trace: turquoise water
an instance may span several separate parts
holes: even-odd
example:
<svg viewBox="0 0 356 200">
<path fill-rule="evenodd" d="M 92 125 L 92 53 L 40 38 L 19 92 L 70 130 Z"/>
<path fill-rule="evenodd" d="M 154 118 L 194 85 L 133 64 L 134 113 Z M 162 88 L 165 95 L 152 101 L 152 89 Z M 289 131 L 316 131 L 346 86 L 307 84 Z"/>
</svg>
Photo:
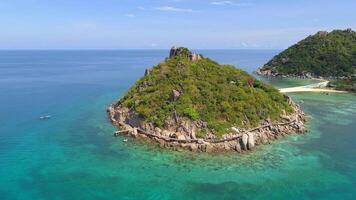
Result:
<svg viewBox="0 0 356 200">
<path fill-rule="evenodd" d="M 214 155 L 164 150 L 129 139 L 128 143 L 122 143 L 123 137 L 116 138 L 112 136 L 114 129 L 107 120 L 105 110 L 107 105 L 118 97 L 139 77 L 143 74 L 145 68 L 153 65 L 166 56 L 167 51 L 0 51 L 0 199 L 172 199 L 342 199 L 356 199 L 356 133 L 356 96 L 349 94 L 334 94 L 298 93 L 290 95 L 301 104 L 310 117 L 308 126 L 310 131 L 307 135 L 292 135 L 269 145 L 259 146 L 255 151 L 242 154 L 224 154 Z M 222 51 L 205 50 L 200 52 L 223 63 L 235 64 L 250 72 L 273 56 L 277 51 Z M 303 84 L 303 80 L 270 80 L 275 86 L 282 87 Z M 37 117 L 49 114 L 53 116 L 50 120 L 41 121 Z"/>
</svg>

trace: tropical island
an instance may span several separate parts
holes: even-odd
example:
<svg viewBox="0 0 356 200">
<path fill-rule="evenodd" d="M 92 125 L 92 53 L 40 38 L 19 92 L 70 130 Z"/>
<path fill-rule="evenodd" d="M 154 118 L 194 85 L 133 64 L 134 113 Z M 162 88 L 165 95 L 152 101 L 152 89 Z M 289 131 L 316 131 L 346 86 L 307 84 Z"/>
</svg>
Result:
<svg viewBox="0 0 356 200">
<path fill-rule="evenodd" d="M 292 101 L 290 97 L 282 94 L 272 86 L 256 79 L 242 70 L 230 65 L 221 65 L 214 61 L 199 54 L 194 53 L 183 47 L 177 48 L 173 47 L 168 58 L 152 68 L 146 69 L 145 75 L 141 78 L 116 102 L 110 105 L 107 111 L 111 122 L 120 129 L 115 134 L 127 134 L 137 138 L 141 138 L 158 143 L 160 147 L 164 147 L 176 149 L 187 149 L 200 152 L 235 151 L 239 152 L 251 149 L 260 144 L 264 144 L 290 133 L 302 133 L 306 132 L 305 124 L 306 116 L 299 106 Z"/>
<path fill-rule="evenodd" d="M 284 77 L 315 78 L 328 80 L 327 87 L 333 88 L 337 90 L 356 92 L 356 32 L 350 29 L 344 30 L 335 30 L 331 32 L 321 31 L 304 39 L 280 53 L 273 58 L 267 63 L 256 71 L 259 75 L 271 77 L 279 76 Z"/>
</svg>

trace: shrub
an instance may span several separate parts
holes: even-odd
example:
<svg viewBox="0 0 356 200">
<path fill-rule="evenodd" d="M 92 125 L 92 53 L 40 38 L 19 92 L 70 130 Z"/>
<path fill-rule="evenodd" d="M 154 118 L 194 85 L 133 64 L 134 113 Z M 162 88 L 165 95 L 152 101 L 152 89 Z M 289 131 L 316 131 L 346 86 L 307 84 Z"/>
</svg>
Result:
<svg viewBox="0 0 356 200">
<path fill-rule="evenodd" d="M 293 111 L 287 103 L 282 94 L 276 89 L 270 85 L 262 82 L 245 72 L 230 65 L 220 65 L 216 62 L 208 58 L 203 58 L 197 61 L 190 61 L 188 57 L 184 56 L 177 56 L 168 59 L 153 68 L 152 72 L 138 80 L 122 98 L 123 105 L 128 106 L 135 104 L 135 111 L 141 115 L 147 122 L 151 122 L 160 127 L 163 126 L 165 120 L 173 115 L 174 110 L 181 117 L 192 120 L 196 120 L 200 119 L 207 122 L 210 129 L 218 136 L 226 132 L 226 129 L 232 126 L 251 127 L 256 125 L 266 118 L 278 119 L 282 110 Z M 181 91 L 182 93 L 176 101 L 172 101 L 170 97 L 173 90 Z"/>
</svg>

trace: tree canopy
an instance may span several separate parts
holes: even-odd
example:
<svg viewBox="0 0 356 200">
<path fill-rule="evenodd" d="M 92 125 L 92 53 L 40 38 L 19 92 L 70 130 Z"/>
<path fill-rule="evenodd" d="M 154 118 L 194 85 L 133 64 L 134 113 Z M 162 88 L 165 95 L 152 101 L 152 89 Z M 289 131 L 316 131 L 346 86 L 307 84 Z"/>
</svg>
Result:
<svg viewBox="0 0 356 200">
<path fill-rule="evenodd" d="M 328 78 L 330 77 L 339 79 L 333 82 L 337 89 L 356 90 L 355 82 L 356 60 L 356 33 L 350 29 L 345 30 L 335 30 L 329 33 L 327 32 L 321 31 L 302 40 L 301 41 L 285 50 L 273 58 L 266 64 L 262 68 L 262 70 L 269 70 L 280 75 L 294 75 L 298 76 L 306 73 L 310 73 L 315 76 L 319 76 Z"/>
<path fill-rule="evenodd" d="M 230 65 L 221 65 L 211 59 L 202 57 L 194 61 L 189 58 L 190 53 L 185 49 L 181 54 L 175 55 L 169 58 L 147 71 L 146 75 L 138 80 L 120 100 L 124 106 L 135 110 L 142 118 L 158 127 L 162 127 L 166 119 L 176 113 L 179 117 L 183 117 L 192 120 L 202 120 L 207 122 L 210 129 L 214 130 L 217 134 L 222 133 L 228 128 L 232 126 L 249 127 L 256 125 L 267 118 L 274 119 L 278 119 L 282 111 L 291 112 L 292 110 L 282 94 L 272 86 L 262 82 L 245 72 Z M 171 98 L 174 93 L 176 98 Z"/>
</svg>

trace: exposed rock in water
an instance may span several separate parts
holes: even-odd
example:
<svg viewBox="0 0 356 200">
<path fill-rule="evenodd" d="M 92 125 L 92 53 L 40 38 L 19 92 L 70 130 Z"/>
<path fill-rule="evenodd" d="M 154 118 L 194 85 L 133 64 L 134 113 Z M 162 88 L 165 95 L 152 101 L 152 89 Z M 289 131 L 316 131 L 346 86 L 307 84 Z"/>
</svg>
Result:
<svg viewBox="0 0 356 200">
<path fill-rule="evenodd" d="M 204 138 L 197 138 L 195 134 L 199 127 L 206 127 L 205 122 L 199 121 L 190 122 L 190 121 L 183 120 L 177 123 L 172 119 L 163 130 L 146 123 L 136 115 L 132 114 L 132 110 L 123 107 L 119 104 L 110 106 L 107 111 L 111 122 L 121 128 L 119 129 L 128 130 L 123 133 L 149 140 L 156 141 L 160 147 L 176 149 L 183 148 L 191 151 L 204 152 L 237 151 L 236 152 L 246 151 L 253 149 L 256 145 L 265 144 L 272 140 L 274 140 L 289 133 L 305 133 L 306 131 L 304 124 L 306 120 L 305 114 L 301 111 L 299 107 L 295 105 L 291 100 L 291 104 L 295 110 L 293 115 L 285 117 L 282 122 L 277 123 L 267 122 L 256 128 L 247 130 L 234 127 L 230 130 L 235 130 L 234 133 L 225 134 L 222 139 L 217 139 L 216 136 L 211 133 L 207 133 Z"/>
<path fill-rule="evenodd" d="M 252 133 L 247 133 L 248 137 L 248 142 L 247 143 L 248 149 L 250 149 L 254 148 L 255 144 L 254 134 Z"/>
<path fill-rule="evenodd" d="M 243 150 L 247 150 L 248 148 L 248 135 L 247 134 L 243 134 L 242 137 L 242 141 L 241 139 L 242 143 L 242 148 Z"/>
</svg>

